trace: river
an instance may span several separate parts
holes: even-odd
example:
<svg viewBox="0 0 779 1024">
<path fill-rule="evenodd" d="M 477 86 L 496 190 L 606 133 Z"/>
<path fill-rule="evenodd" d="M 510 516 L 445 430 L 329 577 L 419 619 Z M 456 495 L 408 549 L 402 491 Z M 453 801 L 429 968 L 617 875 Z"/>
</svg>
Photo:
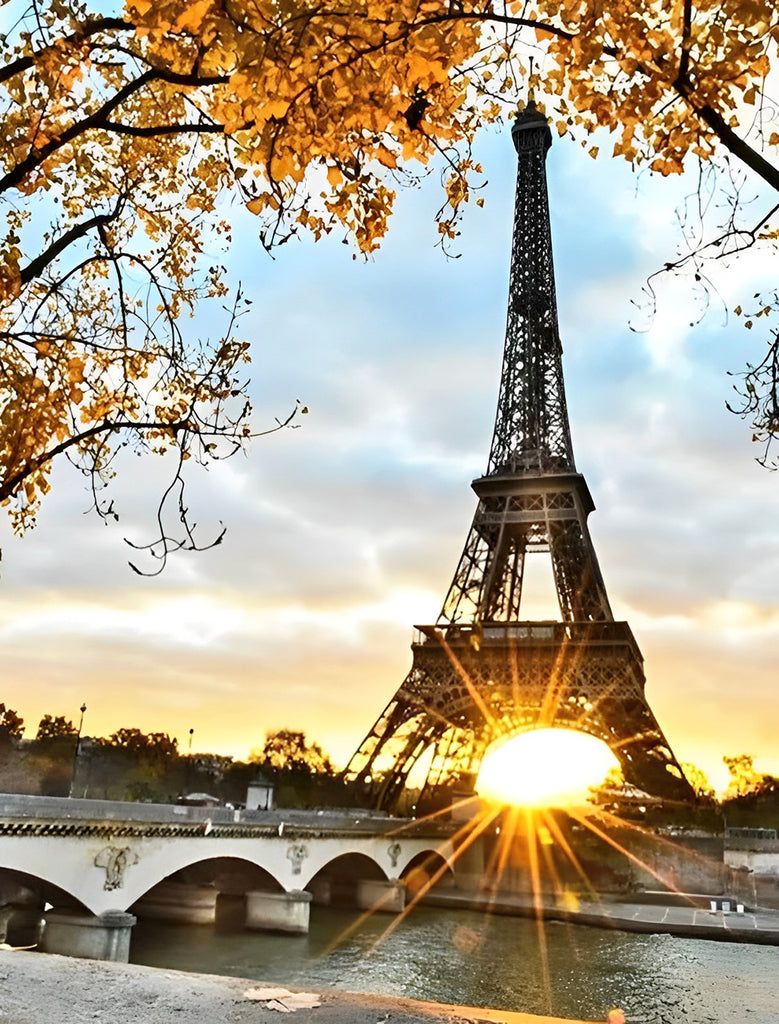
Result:
<svg viewBox="0 0 779 1024">
<path fill-rule="evenodd" d="M 537 923 L 526 919 L 484 915 L 472 911 L 417 907 L 388 936 L 381 937 L 394 918 L 377 914 L 356 925 L 354 912 L 317 906 L 312 912 L 310 934 L 303 936 L 220 931 L 211 927 L 139 921 L 134 930 L 130 961 L 152 966 L 257 979 L 311 989 L 330 988 L 604 1021 L 609 1008 L 620 1006 L 632 1024 L 779 1024 L 779 951 L 776 947 L 687 939 L 664 935 L 633 934 L 548 922 L 539 934 Z"/>
</svg>

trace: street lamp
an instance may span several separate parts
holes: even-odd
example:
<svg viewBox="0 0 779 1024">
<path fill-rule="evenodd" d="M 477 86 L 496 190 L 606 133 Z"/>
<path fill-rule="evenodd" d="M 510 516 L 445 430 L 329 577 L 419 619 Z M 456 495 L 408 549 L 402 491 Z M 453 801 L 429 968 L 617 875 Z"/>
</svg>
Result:
<svg viewBox="0 0 779 1024">
<path fill-rule="evenodd" d="M 185 771 L 185 782 L 184 786 L 185 790 L 185 796 L 188 795 L 191 788 L 191 774 L 192 752 L 192 747 L 194 731 L 194 727 L 189 729 L 188 750 Z"/>
<path fill-rule="evenodd" d="M 68 796 L 72 798 L 79 753 L 81 742 L 81 734 L 83 725 L 84 715 L 87 709 L 87 705 L 83 702 L 80 709 L 80 717 L 74 752 L 73 762 L 69 792 Z"/>
</svg>

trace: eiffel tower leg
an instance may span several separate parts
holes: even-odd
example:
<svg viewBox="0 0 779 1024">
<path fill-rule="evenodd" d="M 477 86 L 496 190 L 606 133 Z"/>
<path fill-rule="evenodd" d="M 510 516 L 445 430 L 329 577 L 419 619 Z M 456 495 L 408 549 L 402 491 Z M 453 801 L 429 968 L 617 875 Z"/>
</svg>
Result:
<svg viewBox="0 0 779 1024">
<path fill-rule="evenodd" d="M 425 782 L 419 797 L 418 805 L 423 808 L 431 798 L 434 793 L 446 790 L 451 795 L 455 788 L 464 792 L 469 792 L 474 789 L 479 768 L 485 752 L 487 744 L 483 736 L 478 735 L 473 731 L 450 728 L 439 738 Z"/>
<path fill-rule="evenodd" d="M 695 797 L 691 788 L 642 692 L 637 687 L 633 696 L 617 696 L 604 695 L 596 705 L 594 710 L 608 737 L 606 741 L 619 762 L 625 781 L 650 794 L 659 794 L 671 799 L 688 802 Z"/>
<path fill-rule="evenodd" d="M 609 620 L 613 618 L 598 563 L 585 520 L 581 517 L 549 523 L 548 537 L 556 588 L 564 621 L 588 621 Z"/>
<path fill-rule="evenodd" d="M 448 723 L 429 715 L 424 707 L 411 703 L 398 694 L 390 702 L 349 762 L 343 774 L 345 781 L 352 783 L 375 808 L 389 809 L 396 803 L 412 769 L 427 748 L 438 741 L 447 728 Z M 381 760 L 389 761 L 388 771 L 382 771 Z"/>
</svg>

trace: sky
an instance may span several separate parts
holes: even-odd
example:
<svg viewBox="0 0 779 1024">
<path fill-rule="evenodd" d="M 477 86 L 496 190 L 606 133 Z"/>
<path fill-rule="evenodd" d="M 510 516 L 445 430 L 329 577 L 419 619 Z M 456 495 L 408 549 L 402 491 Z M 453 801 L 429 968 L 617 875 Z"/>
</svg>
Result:
<svg viewBox="0 0 779 1024">
<path fill-rule="evenodd" d="M 247 756 L 272 728 L 302 729 L 343 765 L 410 669 L 412 625 L 436 621 L 477 505 L 469 482 L 485 471 L 497 398 L 505 322 L 515 160 L 508 130 L 484 132 L 476 150 L 485 170 L 484 209 L 469 212 L 453 260 L 436 248 L 435 211 L 442 201 L 438 177 L 400 195 L 389 236 L 376 257 L 364 263 L 339 239 L 289 242 L 270 259 L 256 241 L 256 222 L 242 209 L 233 210 L 235 243 L 225 262 L 229 282 L 240 283 L 254 303 L 240 330 L 253 344 L 252 386 L 257 430 L 288 414 L 298 398 L 310 409 L 297 428 L 255 440 L 246 454 L 191 476 L 188 502 L 206 540 L 227 525 L 225 541 L 212 551 L 175 557 L 161 576 L 146 579 L 130 571 L 125 540 L 148 541 L 165 465 L 128 455 L 112 490 L 122 520 L 106 527 L 91 514 L 83 479 L 65 463 L 57 468 L 36 529 L 19 541 L 2 522 L 3 577 L 0 583 L 1 700 L 21 713 L 32 736 L 42 714 L 62 714 L 77 722 L 79 705 L 87 703 L 84 734 L 106 735 L 123 726 L 169 733 L 194 750 Z M 727 781 L 721 756 L 749 752 L 760 770 L 779 774 L 777 668 L 779 645 L 779 478 L 757 465 L 749 426 L 727 411 L 735 372 L 762 357 L 765 341 L 727 312 L 772 280 L 763 256 L 750 255 L 716 269 L 718 291 L 701 320 L 702 300 L 687 278 L 660 281 L 654 316 L 643 300 L 646 278 L 676 254 L 680 236 L 675 210 L 696 179 L 662 180 L 602 155 L 596 161 L 568 140 L 557 140 L 548 158 L 559 315 L 574 452 L 597 506 L 589 522 L 615 617 L 629 621 L 645 658 L 648 699 L 679 760 L 703 767 L 717 788 Z"/>
</svg>

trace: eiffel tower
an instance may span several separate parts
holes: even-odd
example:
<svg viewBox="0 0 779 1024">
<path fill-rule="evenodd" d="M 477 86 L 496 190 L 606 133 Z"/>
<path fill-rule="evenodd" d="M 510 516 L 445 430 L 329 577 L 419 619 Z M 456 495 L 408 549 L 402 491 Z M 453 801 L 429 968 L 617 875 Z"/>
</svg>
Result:
<svg viewBox="0 0 779 1024">
<path fill-rule="evenodd" d="M 486 749 L 497 740 L 539 727 L 569 727 L 604 740 L 616 756 L 626 781 L 654 795 L 690 801 L 692 792 L 646 700 L 642 656 L 627 622 L 615 622 L 587 525 L 594 504 L 583 476 L 576 471 L 567 413 L 557 315 L 546 177 L 546 154 L 552 142 L 548 122 L 531 100 L 514 122 L 512 133 L 518 161 L 506 338 L 497 413 L 487 472 L 472 483 L 479 502 L 467 541 L 436 625 L 416 627 L 411 671 L 351 759 L 344 774 L 375 807 L 393 809 L 414 766 L 429 748 L 433 750 L 425 790 L 472 786 Z M 526 556 L 538 551 L 549 553 L 562 621 L 521 621 L 519 616 Z"/>
</svg>

